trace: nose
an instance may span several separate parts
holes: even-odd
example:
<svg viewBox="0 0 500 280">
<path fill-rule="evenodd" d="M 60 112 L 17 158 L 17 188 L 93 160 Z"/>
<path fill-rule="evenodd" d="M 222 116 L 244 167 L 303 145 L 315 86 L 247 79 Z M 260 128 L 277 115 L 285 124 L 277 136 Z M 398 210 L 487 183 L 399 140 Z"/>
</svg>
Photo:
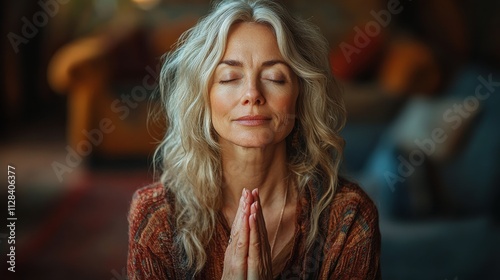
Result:
<svg viewBox="0 0 500 280">
<path fill-rule="evenodd" d="M 261 105 L 265 104 L 266 101 L 264 95 L 263 97 L 262 91 L 256 79 L 250 79 L 247 83 L 244 90 L 244 94 L 242 98 L 242 105 Z"/>
</svg>

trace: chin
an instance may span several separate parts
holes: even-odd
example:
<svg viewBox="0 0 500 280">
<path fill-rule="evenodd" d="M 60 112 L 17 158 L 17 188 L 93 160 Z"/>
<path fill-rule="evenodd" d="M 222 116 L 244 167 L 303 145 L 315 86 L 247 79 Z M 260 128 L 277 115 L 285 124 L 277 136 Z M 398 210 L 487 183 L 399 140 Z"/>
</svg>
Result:
<svg viewBox="0 0 500 280">
<path fill-rule="evenodd" d="M 284 141 L 287 135 L 282 135 L 273 131 L 268 130 L 260 131 L 245 131 L 238 133 L 225 134 L 220 135 L 219 139 L 225 142 L 238 146 L 248 148 L 263 148 L 269 146 L 278 144 Z"/>
<path fill-rule="evenodd" d="M 263 148 L 265 147 L 273 144 L 272 142 L 257 140 L 242 140 L 233 142 L 235 145 L 240 146 L 246 148 Z"/>
<path fill-rule="evenodd" d="M 234 144 L 242 147 L 249 148 L 264 148 L 270 146 L 279 144 L 279 143 L 284 141 L 284 137 L 282 140 L 274 138 L 275 137 L 257 136 L 254 135 L 250 137 L 245 137 L 243 138 L 239 137 L 233 141 L 230 141 Z"/>
</svg>

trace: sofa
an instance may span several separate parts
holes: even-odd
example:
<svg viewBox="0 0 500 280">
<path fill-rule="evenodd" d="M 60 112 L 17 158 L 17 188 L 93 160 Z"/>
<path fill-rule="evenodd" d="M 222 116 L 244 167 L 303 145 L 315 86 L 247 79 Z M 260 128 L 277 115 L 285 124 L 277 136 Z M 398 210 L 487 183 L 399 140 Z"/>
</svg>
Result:
<svg viewBox="0 0 500 280">
<path fill-rule="evenodd" d="M 449 85 L 441 94 L 433 97 L 411 97 L 395 112 L 394 116 L 376 121 L 372 119 L 349 121 L 342 133 L 347 142 L 343 171 L 348 177 L 358 182 L 373 199 L 379 210 L 382 239 L 382 279 L 498 279 L 500 272 L 500 161 L 500 91 L 500 73 L 479 65 L 467 65 L 458 71 Z"/>
</svg>

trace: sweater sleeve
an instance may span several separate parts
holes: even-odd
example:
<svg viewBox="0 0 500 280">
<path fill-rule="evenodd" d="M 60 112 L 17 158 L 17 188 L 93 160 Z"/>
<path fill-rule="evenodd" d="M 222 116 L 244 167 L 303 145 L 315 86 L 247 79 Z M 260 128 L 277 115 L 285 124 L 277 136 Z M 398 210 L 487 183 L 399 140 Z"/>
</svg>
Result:
<svg viewBox="0 0 500 280">
<path fill-rule="evenodd" d="M 128 279 L 132 280 L 147 279 L 173 279 L 174 273 L 172 256 L 169 254 L 171 242 L 171 232 L 168 226 L 167 217 L 169 208 L 164 197 L 164 191 L 162 187 L 154 186 L 150 186 L 138 190 L 134 195 L 131 205 L 128 218 L 129 224 L 129 239 L 127 269 Z"/>
<path fill-rule="evenodd" d="M 380 256 L 381 238 L 379 228 L 378 213 L 376 208 L 372 201 L 363 193 L 357 193 L 345 207 L 342 212 L 339 230 L 341 233 L 339 236 L 343 245 L 341 250 L 336 251 L 337 256 L 331 256 L 331 260 L 336 259 L 335 263 L 328 279 L 347 279 L 351 280 L 355 279 L 372 280 L 376 280 L 381 279 L 380 262 Z"/>
<path fill-rule="evenodd" d="M 380 234 L 378 222 L 378 213 L 374 203 L 370 199 L 357 185 L 351 184 L 342 188 L 334 201 L 331 211 L 327 231 L 329 235 L 328 241 L 324 249 L 325 257 L 323 264 L 324 266 L 320 276 L 321 279 L 333 279 L 337 280 L 341 279 L 350 280 L 356 279 L 371 280 L 376 280 L 381 279 L 380 266 Z"/>
<path fill-rule="evenodd" d="M 149 248 L 144 247 L 139 244 L 135 243 L 130 243 L 129 248 L 127 270 L 129 280 L 156 279 L 168 279 L 165 272 L 162 268 L 162 260 L 155 255 Z"/>
</svg>

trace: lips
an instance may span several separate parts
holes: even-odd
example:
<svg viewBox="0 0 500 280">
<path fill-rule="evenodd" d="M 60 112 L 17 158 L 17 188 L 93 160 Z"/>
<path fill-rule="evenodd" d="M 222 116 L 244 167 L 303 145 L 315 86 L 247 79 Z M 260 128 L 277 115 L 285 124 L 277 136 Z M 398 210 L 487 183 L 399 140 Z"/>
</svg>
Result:
<svg viewBox="0 0 500 280">
<path fill-rule="evenodd" d="M 251 126 L 256 126 L 264 124 L 270 121 L 271 119 L 270 117 L 259 115 L 247 115 L 234 120 L 236 122 L 242 125 Z"/>
</svg>

